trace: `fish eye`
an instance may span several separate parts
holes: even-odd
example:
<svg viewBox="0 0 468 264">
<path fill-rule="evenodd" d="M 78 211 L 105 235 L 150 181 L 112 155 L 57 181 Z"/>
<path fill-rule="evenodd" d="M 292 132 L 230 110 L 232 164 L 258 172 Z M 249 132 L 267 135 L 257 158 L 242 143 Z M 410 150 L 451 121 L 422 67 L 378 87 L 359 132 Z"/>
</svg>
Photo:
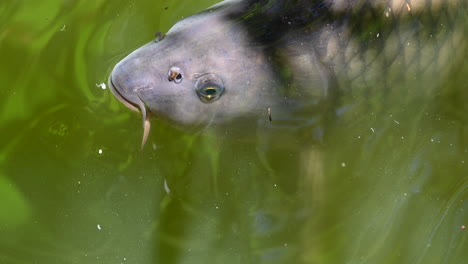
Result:
<svg viewBox="0 0 468 264">
<path fill-rule="evenodd" d="M 221 93 L 222 89 L 221 87 L 211 84 L 207 85 L 209 86 L 201 87 L 197 90 L 200 97 L 204 102 L 211 102 L 219 97 Z"/>
<path fill-rule="evenodd" d="M 209 86 L 203 89 L 205 94 L 210 95 L 208 96 L 216 95 L 216 94 L 219 90 L 219 88 L 215 86 Z"/>
<path fill-rule="evenodd" d="M 178 83 L 177 84 L 181 82 L 183 78 L 182 73 L 180 69 L 180 68 L 174 66 L 169 70 L 168 75 L 168 81 L 170 82 L 174 81 L 174 83 Z"/>
<path fill-rule="evenodd" d="M 202 101 L 206 103 L 210 103 L 214 101 L 220 97 L 224 93 L 224 88 L 222 80 L 215 74 L 210 73 L 199 76 L 196 85 L 196 91 L 199 97 Z"/>
</svg>

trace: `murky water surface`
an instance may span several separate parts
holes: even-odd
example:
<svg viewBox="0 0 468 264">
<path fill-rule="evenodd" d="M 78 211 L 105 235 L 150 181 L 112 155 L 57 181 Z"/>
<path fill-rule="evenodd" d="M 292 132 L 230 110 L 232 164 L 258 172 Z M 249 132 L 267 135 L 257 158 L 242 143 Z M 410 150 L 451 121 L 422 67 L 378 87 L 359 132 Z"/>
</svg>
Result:
<svg viewBox="0 0 468 264">
<path fill-rule="evenodd" d="M 155 31 L 165 32 L 179 19 L 204 9 L 217 1 L 141 1 L 57 1 L 6 1 L 0 4 L 0 240 L 0 263 L 358 263 L 464 263 L 468 257 L 467 245 L 468 205 L 468 136 L 466 64 L 450 75 L 446 86 L 423 95 L 415 94 L 380 93 L 382 86 L 365 95 L 357 93 L 346 97 L 330 122 L 314 130 L 316 142 L 290 152 L 290 145 L 301 145 L 300 134 L 283 135 L 272 140 L 256 135 L 249 140 L 231 140 L 228 135 L 213 132 L 187 133 L 155 121 L 146 149 L 140 152 L 141 118 L 123 107 L 100 83 L 105 83 L 113 65 L 131 51 L 152 39 Z M 466 47 L 461 46 L 460 55 L 466 56 Z"/>
</svg>

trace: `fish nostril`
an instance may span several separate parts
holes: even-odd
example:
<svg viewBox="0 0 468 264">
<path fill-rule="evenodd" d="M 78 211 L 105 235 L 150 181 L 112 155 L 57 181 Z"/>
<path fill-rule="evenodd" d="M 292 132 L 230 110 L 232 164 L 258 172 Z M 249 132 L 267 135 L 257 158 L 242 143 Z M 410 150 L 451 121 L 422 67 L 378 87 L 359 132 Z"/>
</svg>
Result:
<svg viewBox="0 0 468 264">
<path fill-rule="evenodd" d="M 181 82 L 183 78 L 180 68 L 178 67 L 172 66 L 168 73 L 168 81 L 172 82 L 173 80 L 174 82 L 175 83 L 179 83 Z"/>
</svg>

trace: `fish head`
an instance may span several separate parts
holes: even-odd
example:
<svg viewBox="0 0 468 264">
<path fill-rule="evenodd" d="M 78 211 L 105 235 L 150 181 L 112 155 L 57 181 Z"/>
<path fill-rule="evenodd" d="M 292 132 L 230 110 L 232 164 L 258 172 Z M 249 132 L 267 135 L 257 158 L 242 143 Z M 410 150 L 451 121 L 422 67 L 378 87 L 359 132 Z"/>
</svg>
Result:
<svg viewBox="0 0 468 264">
<path fill-rule="evenodd" d="M 157 117 L 177 126 L 186 127 L 197 127 L 224 123 L 242 116 L 252 116 L 264 114 L 275 93 L 275 79 L 261 46 L 251 44 L 248 35 L 238 22 L 228 19 L 225 12 L 219 9 L 215 12 L 204 12 L 184 19 L 175 24 L 164 37 L 159 35 L 156 40 L 137 49 L 117 64 L 110 75 L 109 82 L 113 94 L 130 109 L 139 110 L 145 115 L 146 110 Z"/>
</svg>

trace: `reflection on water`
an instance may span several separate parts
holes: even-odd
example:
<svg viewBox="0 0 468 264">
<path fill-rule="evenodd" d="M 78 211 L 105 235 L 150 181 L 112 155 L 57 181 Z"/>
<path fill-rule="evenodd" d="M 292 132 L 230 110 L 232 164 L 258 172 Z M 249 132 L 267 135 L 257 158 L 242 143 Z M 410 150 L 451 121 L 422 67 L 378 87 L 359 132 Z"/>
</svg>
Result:
<svg viewBox="0 0 468 264">
<path fill-rule="evenodd" d="M 165 31 L 176 21 L 215 2 L 205 1 L 194 8 L 184 0 L 158 5 L 151 1 L 132 2 L 128 1 L 64 1 L 48 0 L 35 3 L 8 1 L 0 6 L 1 91 L 0 132 L 0 263 L 292 263 L 462 263 L 466 259 L 467 231 L 460 228 L 467 225 L 468 165 L 466 66 L 452 65 L 442 84 L 422 94 L 425 84 L 416 83 L 381 93 L 378 87 L 363 95 L 359 89 L 343 95 L 335 116 L 309 134 L 292 133 L 279 129 L 274 138 L 268 138 L 260 131 L 248 140 L 230 140 L 229 131 L 207 131 L 197 134 L 180 131 L 155 121 L 146 149 L 140 152 L 141 122 L 138 116 L 125 110 L 108 90 L 95 86 L 105 81 L 112 66 L 131 50 L 150 40 L 156 30 Z M 459 56 L 466 56 L 466 46 L 457 47 Z M 465 25 L 466 13 L 459 16 L 461 25 Z"/>
</svg>

